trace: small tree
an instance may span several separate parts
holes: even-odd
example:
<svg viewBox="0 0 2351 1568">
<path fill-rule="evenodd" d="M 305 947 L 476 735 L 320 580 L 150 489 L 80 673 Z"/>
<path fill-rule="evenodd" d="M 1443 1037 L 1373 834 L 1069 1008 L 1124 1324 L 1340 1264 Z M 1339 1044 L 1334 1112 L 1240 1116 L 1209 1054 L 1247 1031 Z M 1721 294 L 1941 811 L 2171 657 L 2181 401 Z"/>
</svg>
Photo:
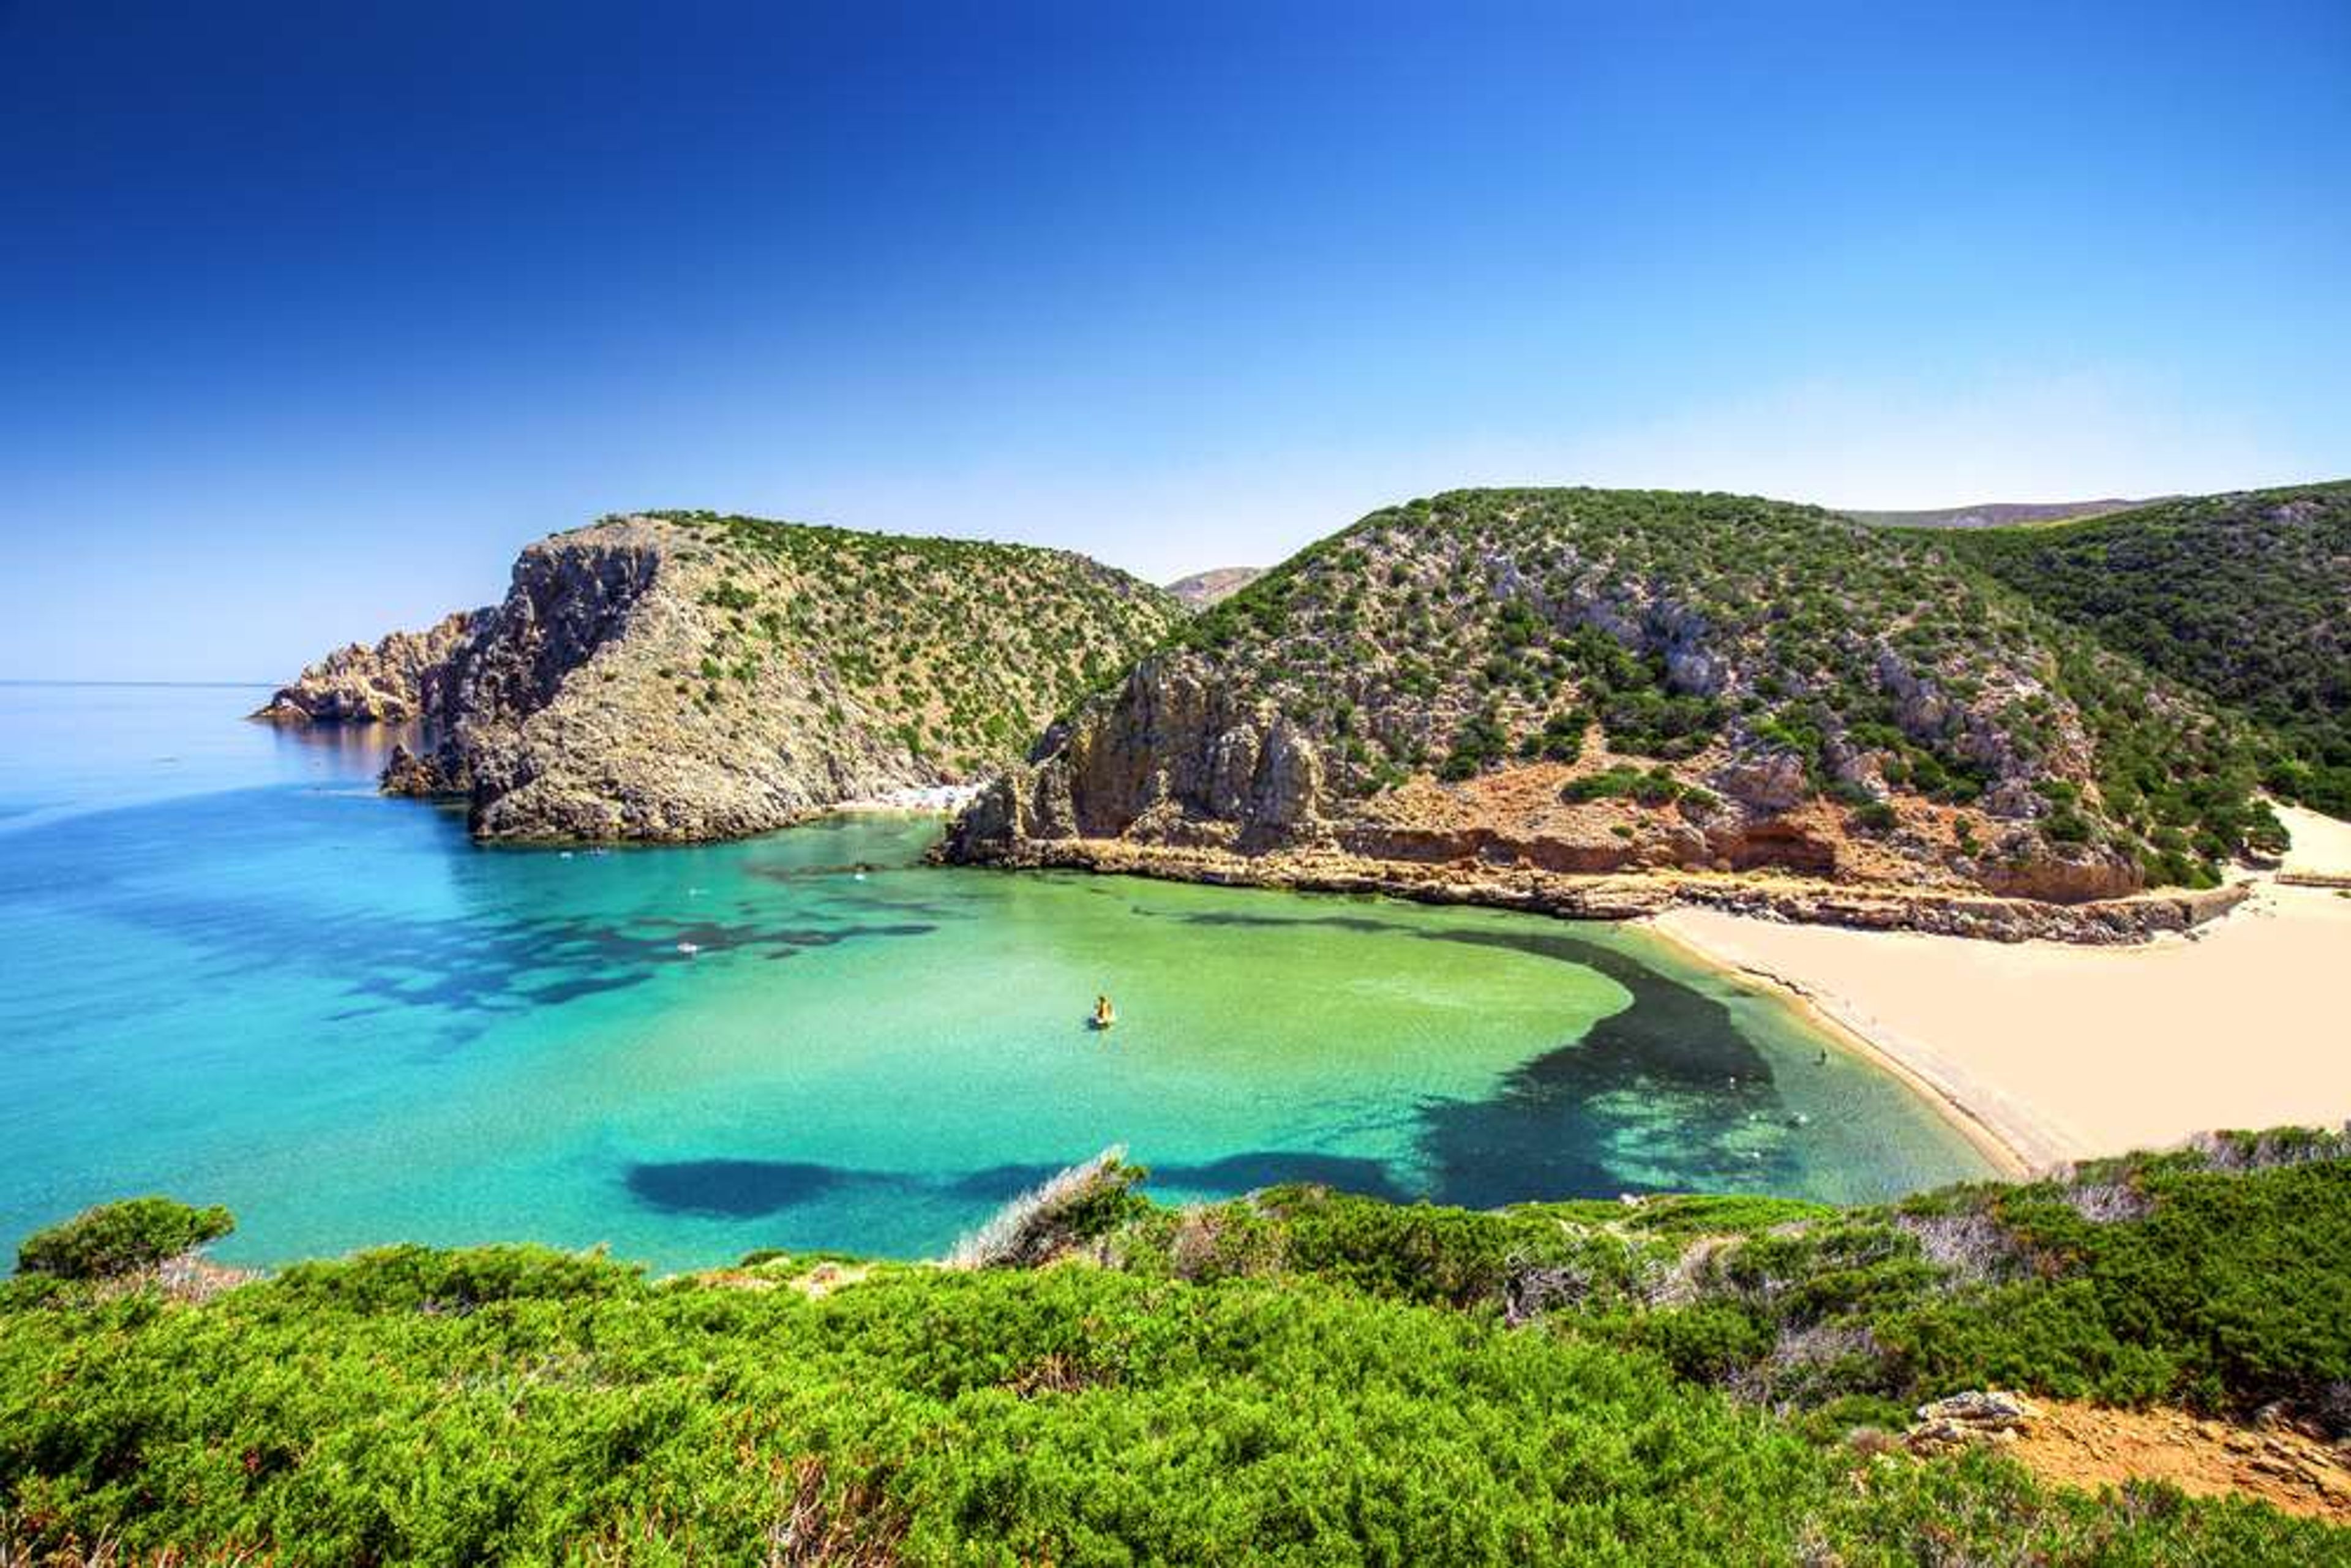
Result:
<svg viewBox="0 0 2351 1568">
<path fill-rule="evenodd" d="M 957 1269 L 1039 1266 L 1076 1244 L 1108 1233 L 1148 1204 L 1131 1189 L 1147 1176 L 1144 1167 L 1125 1163 L 1123 1145 L 1113 1145 L 1087 1162 L 1066 1168 L 1040 1186 L 1011 1199 L 980 1228 L 960 1239 L 946 1262 Z"/>
<path fill-rule="evenodd" d="M 26 1239 L 18 1249 L 16 1266 L 19 1273 L 48 1275 L 66 1280 L 98 1280 L 114 1278 L 152 1268 L 232 1232 L 235 1224 L 225 1207 L 196 1208 L 162 1197 L 147 1196 L 95 1207 Z"/>
</svg>

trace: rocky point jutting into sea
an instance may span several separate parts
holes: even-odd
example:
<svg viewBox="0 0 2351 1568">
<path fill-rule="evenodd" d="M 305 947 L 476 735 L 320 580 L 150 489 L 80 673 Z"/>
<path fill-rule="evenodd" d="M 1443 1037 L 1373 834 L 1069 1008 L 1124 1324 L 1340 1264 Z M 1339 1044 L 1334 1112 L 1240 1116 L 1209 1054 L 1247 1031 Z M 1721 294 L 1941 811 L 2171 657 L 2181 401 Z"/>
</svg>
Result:
<svg viewBox="0 0 2351 1568">
<path fill-rule="evenodd" d="M 452 709 L 458 653 L 487 624 L 492 610 L 454 612 L 423 632 L 393 632 L 371 647 L 354 642 L 304 670 L 295 682 L 279 688 L 254 717 L 269 722 L 298 725 L 434 722 Z"/>
<path fill-rule="evenodd" d="M 1011 761 L 1057 711 L 1133 662 L 1181 612 L 1161 591 L 1074 554 L 1021 547 L 893 537 L 684 513 L 621 517 L 537 542 L 521 552 L 505 601 L 426 634 L 337 653 L 278 694 L 262 716 L 321 721 L 416 717 L 435 734 L 424 750 L 396 752 L 382 779 L 388 792 L 464 800 L 475 835 L 494 839 L 701 841 L 766 832 L 845 800 L 970 781 Z"/>
</svg>

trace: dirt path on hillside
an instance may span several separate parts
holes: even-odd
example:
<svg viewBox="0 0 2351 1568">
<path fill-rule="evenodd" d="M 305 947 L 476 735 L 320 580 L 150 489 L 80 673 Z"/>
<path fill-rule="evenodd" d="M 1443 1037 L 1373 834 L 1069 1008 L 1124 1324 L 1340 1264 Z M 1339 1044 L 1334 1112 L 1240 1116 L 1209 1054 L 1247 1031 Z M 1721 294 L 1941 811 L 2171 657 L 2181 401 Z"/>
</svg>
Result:
<svg viewBox="0 0 2351 1568">
<path fill-rule="evenodd" d="M 2235 1494 L 2265 1501 L 2285 1511 L 2351 1526 L 2351 1456 L 2344 1448 L 2288 1429 L 2255 1429 L 2198 1417 L 2175 1409 L 2122 1410 L 2059 1401 L 2035 1400 L 2039 1414 L 2002 1449 L 2046 1481 L 2093 1490 L 2135 1479 L 2160 1479 L 2195 1495 Z"/>
</svg>

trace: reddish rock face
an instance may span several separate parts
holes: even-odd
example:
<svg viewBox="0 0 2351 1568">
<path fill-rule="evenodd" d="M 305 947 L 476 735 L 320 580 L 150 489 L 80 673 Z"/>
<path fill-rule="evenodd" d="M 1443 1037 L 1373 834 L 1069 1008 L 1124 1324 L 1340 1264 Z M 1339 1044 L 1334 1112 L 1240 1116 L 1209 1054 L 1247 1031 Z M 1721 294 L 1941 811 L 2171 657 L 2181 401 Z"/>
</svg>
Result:
<svg viewBox="0 0 2351 1568">
<path fill-rule="evenodd" d="M 1472 491 L 1386 509 L 1301 552 L 1067 716 L 954 833 L 950 854 L 1008 861 L 1062 841 L 1265 855 L 1311 852 L 1472 873 L 1497 867 L 1569 875 L 1673 869 L 1784 873 L 1843 884 L 2006 895 L 2071 904 L 2124 896 L 2143 885 L 2136 852 L 2076 843 L 2135 844 L 2126 819 L 2104 809 L 2090 717 L 2024 608 L 1991 593 L 1932 547 L 1754 499 L 1576 491 Z M 2150 688 L 2142 699 L 2195 727 L 2186 700 Z"/>
<path fill-rule="evenodd" d="M 1987 890 L 2006 896 L 2064 904 L 2074 904 L 2120 897 L 2138 892 L 2144 885 L 2144 873 L 2137 862 L 2113 852 L 2081 851 L 2063 855 L 2043 852 L 2015 863 L 1996 862 L 1980 868 L 1978 878 Z"/>
</svg>

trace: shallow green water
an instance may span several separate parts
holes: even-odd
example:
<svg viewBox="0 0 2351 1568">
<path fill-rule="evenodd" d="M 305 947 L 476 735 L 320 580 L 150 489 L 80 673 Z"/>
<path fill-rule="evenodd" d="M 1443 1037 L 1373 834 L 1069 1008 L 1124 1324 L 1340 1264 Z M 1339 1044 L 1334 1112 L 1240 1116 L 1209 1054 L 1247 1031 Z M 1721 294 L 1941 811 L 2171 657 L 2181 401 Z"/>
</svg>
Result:
<svg viewBox="0 0 2351 1568">
<path fill-rule="evenodd" d="M 932 1253 L 1013 1191 L 1114 1141 L 1151 1166 L 1163 1197 L 1219 1195 L 1290 1178 L 1470 1204 L 1660 1188 L 1757 1190 L 1860 1200 L 1985 1171 L 1959 1137 L 1893 1081 L 1822 1045 L 1782 1004 L 1690 966 L 1639 931 L 1484 912 L 1074 876 L 951 871 L 917 864 L 934 821 L 848 817 L 739 845 L 603 853 L 475 849 L 449 814 L 371 794 L 369 748 L 230 726 L 246 692 L 81 694 L 76 720 L 55 688 L 0 688 L 0 731 L 69 747 L 77 726 L 108 727 L 110 767 L 0 752 L 0 1243 L 91 1200 L 150 1189 L 231 1205 L 244 1223 L 224 1257 L 271 1261 L 391 1239 L 597 1241 L 666 1267 L 713 1262 L 761 1245 Z M 156 761 L 183 730 L 214 747 L 194 792 L 176 794 Z M 1094 994 L 1114 997 L 1123 1021 L 1106 1036 L 1083 1027 Z"/>
</svg>

